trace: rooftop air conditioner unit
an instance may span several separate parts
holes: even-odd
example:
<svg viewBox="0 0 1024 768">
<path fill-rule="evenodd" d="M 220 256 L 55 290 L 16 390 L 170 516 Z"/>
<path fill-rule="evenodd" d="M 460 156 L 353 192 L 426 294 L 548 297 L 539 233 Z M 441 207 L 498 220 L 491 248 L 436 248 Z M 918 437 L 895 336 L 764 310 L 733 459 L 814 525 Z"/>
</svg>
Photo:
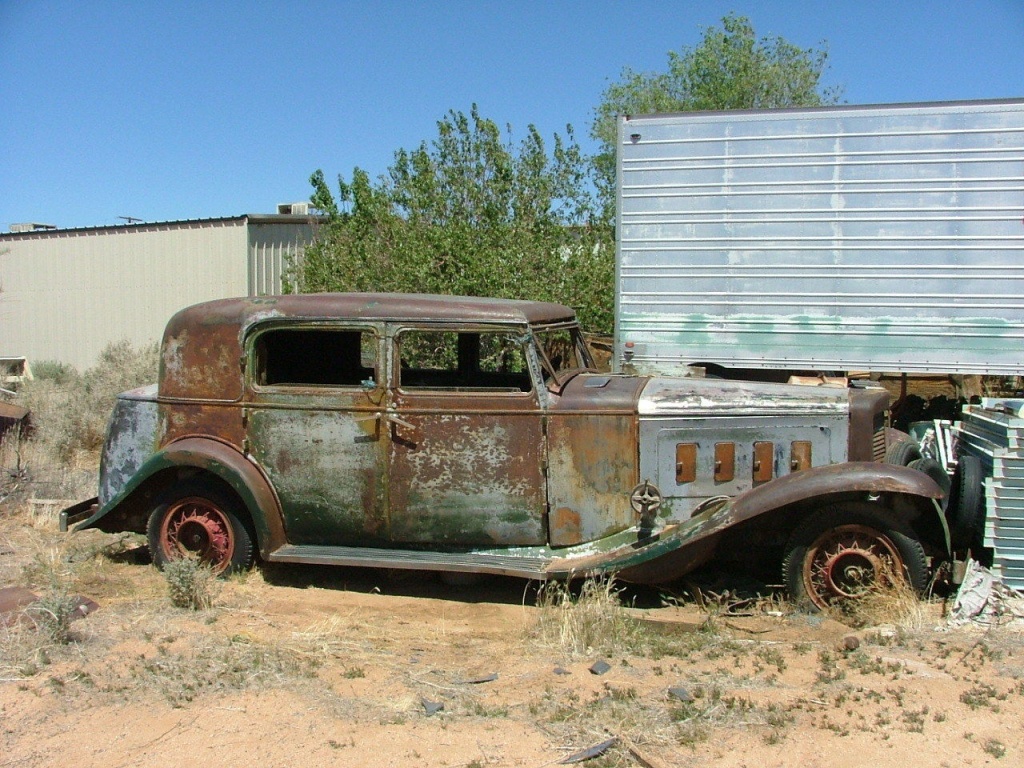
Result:
<svg viewBox="0 0 1024 768">
<path fill-rule="evenodd" d="M 277 213 L 281 215 L 309 215 L 310 203 L 306 202 L 298 202 L 294 203 L 277 204 Z"/>
</svg>

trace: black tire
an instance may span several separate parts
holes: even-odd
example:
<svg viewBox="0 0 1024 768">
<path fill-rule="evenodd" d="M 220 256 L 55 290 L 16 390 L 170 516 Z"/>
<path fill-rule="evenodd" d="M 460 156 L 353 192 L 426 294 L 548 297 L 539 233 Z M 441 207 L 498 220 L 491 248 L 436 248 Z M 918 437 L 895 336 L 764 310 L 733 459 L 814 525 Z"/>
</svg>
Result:
<svg viewBox="0 0 1024 768">
<path fill-rule="evenodd" d="M 798 525 L 788 541 L 782 567 L 782 576 L 793 600 L 803 608 L 816 611 L 845 600 L 855 599 L 876 584 L 882 569 L 882 561 L 887 561 L 886 572 L 903 576 L 915 591 L 921 592 L 927 583 L 928 569 L 925 553 L 919 541 L 896 527 L 867 504 L 848 504 L 827 507 L 809 516 Z"/>
<path fill-rule="evenodd" d="M 951 483 L 951 479 L 940 463 L 934 459 L 926 457 L 922 457 L 911 462 L 907 466 L 910 468 L 915 469 L 929 476 L 943 490 L 947 504 L 950 496 Z"/>
<path fill-rule="evenodd" d="M 911 462 L 921 458 L 922 456 L 920 448 L 917 443 L 910 440 L 900 440 L 889 445 L 885 454 L 885 463 L 900 466 L 908 466 Z"/>
<path fill-rule="evenodd" d="M 243 520 L 244 513 L 240 504 L 232 495 L 206 483 L 194 482 L 175 486 L 160 496 L 149 518 L 147 530 L 152 557 L 155 564 L 162 568 L 168 561 L 190 555 L 197 556 L 221 574 L 250 569 L 255 561 L 254 535 Z"/>
<path fill-rule="evenodd" d="M 976 456 L 965 455 L 960 457 L 958 465 L 953 477 L 946 514 L 950 527 L 954 547 L 974 547 L 982 541 L 985 509 L 984 498 L 984 472 L 980 461 Z"/>
</svg>

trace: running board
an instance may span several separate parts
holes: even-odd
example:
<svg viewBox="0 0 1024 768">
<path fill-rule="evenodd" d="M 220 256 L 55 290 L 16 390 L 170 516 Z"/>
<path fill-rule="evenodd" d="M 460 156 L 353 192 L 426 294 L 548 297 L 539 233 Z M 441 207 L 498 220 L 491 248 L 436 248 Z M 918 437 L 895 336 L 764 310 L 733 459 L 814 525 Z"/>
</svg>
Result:
<svg viewBox="0 0 1024 768">
<path fill-rule="evenodd" d="M 549 557 L 504 555 L 481 553 L 458 553 L 335 546 L 295 545 L 284 545 L 266 556 L 267 561 L 368 567 L 497 574 L 533 579 L 548 579 L 547 569 L 553 559 Z"/>
</svg>

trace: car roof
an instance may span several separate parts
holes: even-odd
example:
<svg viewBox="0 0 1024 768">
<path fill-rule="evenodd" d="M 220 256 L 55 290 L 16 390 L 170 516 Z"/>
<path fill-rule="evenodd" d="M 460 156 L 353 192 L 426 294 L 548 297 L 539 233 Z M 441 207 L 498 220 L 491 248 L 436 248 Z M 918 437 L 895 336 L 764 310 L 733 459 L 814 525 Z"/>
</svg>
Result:
<svg viewBox="0 0 1024 768">
<path fill-rule="evenodd" d="M 420 294 L 373 293 L 315 293 L 216 300 L 192 306 L 182 311 L 199 322 L 217 319 L 223 322 L 234 320 L 241 326 L 273 316 L 303 318 L 350 318 L 392 320 L 431 320 L 476 322 L 549 323 L 574 319 L 574 310 L 557 303 L 474 297 Z"/>
<path fill-rule="evenodd" d="M 317 321 L 340 319 L 396 321 L 428 321 L 471 324 L 547 324 L 574 320 L 575 314 L 570 307 L 553 303 L 473 297 L 411 294 L 362 293 L 321 293 L 222 299 L 196 304 L 177 312 L 166 325 L 161 353 L 160 395 L 166 397 L 195 397 L 235 401 L 241 394 L 238 365 L 245 336 L 252 327 L 260 323 L 291 319 Z"/>
</svg>

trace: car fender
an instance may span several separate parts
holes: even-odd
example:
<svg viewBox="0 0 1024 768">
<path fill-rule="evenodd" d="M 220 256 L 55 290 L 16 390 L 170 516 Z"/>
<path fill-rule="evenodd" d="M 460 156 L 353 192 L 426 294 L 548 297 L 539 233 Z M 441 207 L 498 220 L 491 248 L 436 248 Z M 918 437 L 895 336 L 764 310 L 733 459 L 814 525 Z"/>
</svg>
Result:
<svg viewBox="0 0 1024 768">
<path fill-rule="evenodd" d="M 263 555 L 283 545 L 286 540 L 280 503 L 269 481 L 259 466 L 231 445 L 208 437 L 185 437 L 167 445 L 150 456 L 117 495 L 88 518 L 75 526 L 75 530 L 93 527 L 104 529 L 103 520 L 123 513 L 151 478 L 166 470 L 193 468 L 211 473 L 223 481 L 239 496 L 249 513 Z"/>
<path fill-rule="evenodd" d="M 789 474 L 748 491 L 734 498 L 730 510 L 733 523 L 741 522 L 769 511 L 814 498 L 852 492 L 875 494 L 899 494 L 919 497 L 925 499 L 941 499 L 944 494 L 940 487 L 926 474 L 910 468 L 874 462 L 850 462 L 811 468 Z"/>
</svg>

